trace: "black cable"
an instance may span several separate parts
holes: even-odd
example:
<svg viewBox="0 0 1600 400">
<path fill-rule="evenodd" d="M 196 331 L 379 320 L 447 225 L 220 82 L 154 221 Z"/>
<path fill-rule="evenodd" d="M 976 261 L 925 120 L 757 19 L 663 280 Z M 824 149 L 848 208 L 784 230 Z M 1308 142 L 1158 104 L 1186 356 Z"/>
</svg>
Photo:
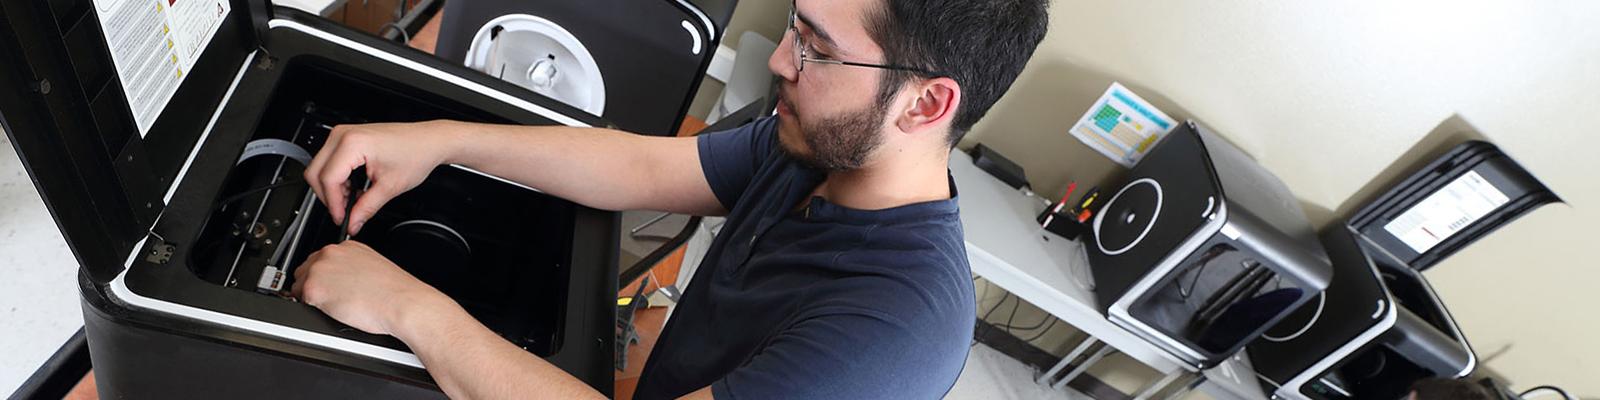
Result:
<svg viewBox="0 0 1600 400">
<path fill-rule="evenodd" d="M 304 180 L 289 180 L 247 190 L 224 199 L 216 203 L 213 207 L 212 211 L 214 212 L 223 208 L 230 204 L 238 201 L 255 194 L 266 191 L 294 185 L 305 184 Z"/>
<path fill-rule="evenodd" d="M 1027 339 L 1024 339 L 1024 342 L 1031 342 L 1040 338 L 1046 334 L 1060 319 L 1054 318 L 1053 315 L 1050 319 L 1050 324 L 1038 333 L 1035 335 Z"/>
<path fill-rule="evenodd" d="M 1191 270 L 1193 273 L 1193 279 L 1187 291 L 1183 290 L 1181 279 L 1175 280 L 1175 282 L 1178 286 L 1179 294 L 1180 298 L 1186 300 L 1193 294 L 1193 290 L 1196 288 L 1204 270 L 1212 260 L 1233 249 L 1229 247 L 1217 246 L 1209 250 L 1200 257 L 1197 261 L 1200 265 L 1199 267 Z"/>
<path fill-rule="evenodd" d="M 1555 386 L 1549 385 L 1541 385 L 1521 392 L 1518 396 L 1521 397 L 1527 397 L 1531 393 L 1541 390 L 1547 390 L 1555 392 L 1567 400 L 1575 400 L 1576 398 L 1572 396 L 1567 392 L 1565 390 Z"/>
<path fill-rule="evenodd" d="M 1009 334 L 1013 328 L 1014 329 L 1029 331 L 1037 329 L 1045 325 L 1051 317 L 1050 316 L 1029 327 L 1018 327 L 1012 324 L 1018 308 L 1020 305 L 1020 298 L 1018 298 L 1011 315 L 1006 324 L 1000 324 L 990 323 L 990 325 L 1000 328 L 1006 329 Z M 1011 298 L 1012 294 L 1008 292 L 998 302 L 987 311 L 982 319 L 984 322 L 988 322 L 988 318 L 1000 307 L 1004 304 L 1005 300 Z"/>
<path fill-rule="evenodd" d="M 1037 323 L 1027 327 L 1016 326 L 997 324 L 990 324 L 1000 328 L 1013 328 L 1019 330 L 1026 331 L 1030 331 L 1038 329 L 1044 326 L 1054 316 L 1050 315 L 1046 315 L 1046 318 L 1040 319 L 1042 320 Z"/>
<path fill-rule="evenodd" d="M 1187 300 L 1192 294 L 1203 274 L 1204 269 L 1210 264 L 1208 263 L 1203 263 L 1197 268 L 1193 269 L 1193 278 L 1186 292 L 1181 285 L 1181 281 L 1179 281 L 1179 294 L 1180 298 Z"/>
<path fill-rule="evenodd" d="M 982 320 L 987 321 L 994 311 L 996 311 L 1012 294 L 1008 292 L 1004 294 L 1001 300 L 994 305 L 991 309 L 984 314 Z"/>
<path fill-rule="evenodd" d="M 1011 335 L 1011 327 L 1017 312 L 1020 306 L 1021 301 L 1019 297 L 1013 304 L 1013 309 L 1005 325 L 1007 333 Z"/>
</svg>

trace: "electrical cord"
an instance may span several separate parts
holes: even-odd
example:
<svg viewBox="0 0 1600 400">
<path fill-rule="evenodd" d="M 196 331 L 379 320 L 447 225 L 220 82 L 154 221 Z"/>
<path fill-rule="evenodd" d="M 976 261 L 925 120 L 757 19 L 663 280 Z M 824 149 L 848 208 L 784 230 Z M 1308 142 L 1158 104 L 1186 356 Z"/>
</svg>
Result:
<svg viewBox="0 0 1600 400">
<path fill-rule="evenodd" d="M 1005 325 L 1005 328 L 1008 334 L 1012 334 L 1012 329 L 1013 323 L 1021 302 L 1020 297 L 1013 302 L 1013 309 L 1010 314 Z"/>
<path fill-rule="evenodd" d="M 1022 331 L 1031 331 L 1039 329 L 1049 322 L 1053 316 L 1048 316 L 1037 323 L 1026 327 L 1005 325 L 999 324 L 992 324 L 996 326 L 996 327 L 1014 329 Z"/>
<path fill-rule="evenodd" d="M 1060 320 L 1052 316 L 1050 319 L 1050 324 L 1033 336 L 1029 338 L 1023 340 L 1026 342 L 1031 342 L 1040 338 L 1044 336 L 1044 335 Z"/>
<path fill-rule="evenodd" d="M 1212 248 L 1202 255 L 1197 261 L 1200 265 L 1199 267 L 1191 270 L 1193 278 L 1187 291 L 1182 287 L 1181 280 L 1174 280 L 1178 285 L 1179 297 L 1186 300 L 1192 295 L 1205 269 L 1213 259 L 1225 253 L 1234 250 L 1230 247 L 1218 246 Z"/>
<path fill-rule="evenodd" d="M 1574 400 L 1578 399 L 1559 387 L 1548 385 L 1541 385 L 1524 391 L 1518 395 L 1525 400 L 1529 398 L 1530 394 L 1534 394 L 1555 393 L 1567 400 Z"/>
<path fill-rule="evenodd" d="M 987 321 L 988 319 L 993 313 L 995 311 L 1004 304 L 1005 301 L 1011 297 L 1011 294 L 1006 292 L 1000 301 L 999 301 L 987 311 L 981 319 Z"/>
<path fill-rule="evenodd" d="M 986 323 L 990 316 L 1001 307 L 1003 307 L 1006 300 L 1014 300 L 1013 305 L 1013 309 L 1005 324 L 990 324 L 998 328 L 1004 328 L 1009 335 L 1015 331 L 1033 331 L 1043 328 L 1043 330 L 1024 341 L 1030 342 L 1041 337 L 1060 320 L 1053 316 L 1048 316 L 1032 326 L 1022 327 L 1013 325 L 1016 314 L 1020 306 L 1021 298 L 1015 298 L 1011 293 L 1007 292 L 999 301 L 983 314 L 981 320 L 975 323 Z M 976 345 L 976 337 L 973 342 L 969 346 Z M 988 285 L 984 285 L 985 292 L 987 292 Z M 978 279 L 974 277 L 974 282 Z"/>
</svg>

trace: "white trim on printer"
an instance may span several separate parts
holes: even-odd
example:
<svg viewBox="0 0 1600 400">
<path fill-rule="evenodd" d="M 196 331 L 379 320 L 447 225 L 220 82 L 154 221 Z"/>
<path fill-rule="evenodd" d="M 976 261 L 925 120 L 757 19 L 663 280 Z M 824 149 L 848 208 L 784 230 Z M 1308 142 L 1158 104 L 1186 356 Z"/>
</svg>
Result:
<svg viewBox="0 0 1600 400">
<path fill-rule="evenodd" d="M 1301 387 L 1324 374 L 1336 364 L 1367 345 L 1394 326 L 1397 319 L 1396 304 L 1390 296 L 1386 296 L 1383 300 L 1383 317 L 1379 322 L 1360 334 L 1308 368 L 1286 382 L 1275 391 L 1275 395 L 1291 399 L 1308 399 L 1300 391 Z"/>
<path fill-rule="evenodd" d="M 1149 340 L 1175 357 L 1184 368 L 1193 371 L 1204 357 L 1188 347 L 1165 335 L 1158 334 L 1155 328 L 1131 316 L 1128 311 L 1132 303 L 1154 286 L 1171 271 L 1177 268 L 1188 255 L 1196 251 L 1225 225 L 1228 220 L 1229 207 L 1226 202 L 1219 202 L 1214 218 L 1210 219 L 1150 272 L 1143 277 L 1109 308 L 1110 320 L 1139 336 Z"/>
</svg>

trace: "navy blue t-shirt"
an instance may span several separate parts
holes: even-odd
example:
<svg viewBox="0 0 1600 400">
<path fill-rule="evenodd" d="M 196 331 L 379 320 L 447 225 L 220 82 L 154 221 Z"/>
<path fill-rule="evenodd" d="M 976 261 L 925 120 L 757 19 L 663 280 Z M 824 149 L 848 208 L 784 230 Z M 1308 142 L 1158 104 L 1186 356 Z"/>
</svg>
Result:
<svg viewBox="0 0 1600 400">
<path fill-rule="evenodd" d="M 697 139 L 702 168 L 717 199 L 730 211 L 727 221 L 699 266 L 645 365 L 635 398 L 675 398 L 710 385 L 717 399 L 821 398 L 940 398 L 949 391 L 965 363 L 976 317 L 972 282 L 955 198 L 872 211 L 850 209 L 810 195 L 826 175 L 800 164 L 779 149 L 775 118 L 766 118 L 730 131 L 702 135 Z"/>
</svg>

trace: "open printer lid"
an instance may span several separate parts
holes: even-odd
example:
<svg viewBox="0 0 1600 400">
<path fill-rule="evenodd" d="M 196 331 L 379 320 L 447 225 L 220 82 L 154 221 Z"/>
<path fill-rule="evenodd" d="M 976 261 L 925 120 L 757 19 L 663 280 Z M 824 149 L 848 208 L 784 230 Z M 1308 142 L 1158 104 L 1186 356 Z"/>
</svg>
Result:
<svg viewBox="0 0 1600 400">
<path fill-rule="evenodd" d="M 1364 206 L 1349 219 L 1348 225 L 1360 234 L 1366 245 L 1378 249 L 1414 270 L 1424 270 L 1511 221 L 1544 204 L 1562 200 L 1519 164 L 1494 145 L 1483 141 L 1469 141 L 1458 145 L 1413 173 L 1372 202 Z"/>
<path fill-rule="evenodd" d="M 0 0 L 0 61 L 0 121 L 78 261 L 93 282 L 105 283 L 121 272 L 130 253 L 164 210 L 181 171 L 223 104 L 223 98 L 253 52 L 268 47 L 263 41 L 271 18 L 303 19 L 307 25 L 360 35 L 310 15 L 272 7 L 268 0 Z M 174 78 L 163 90 L 126 89 L 125 81 L 148 81 L 148 77 L 127 80 L 114 59 L 130 59 L 141 50 L 152 58 L 141 60 L 162 63 Z M 575 110 L 515 87 L 495 84 L 489 77 L 467 79 L 509 92 L 567 115 L 578 115 Z M 273 60 L 268 51 L 249 68 L 265 68 Z M 419 61 L 431 67 L 449 70 L 451 64 L 432 59 Z M 140 31 L 149 36 L 144 43 L 128 39 Z M 378 44 L 382 39 L 357 36 L 356 40 Z M 152 101 L 152 97 L 167 97 L 164 108 Z M 401 55 L 412 59 L 429 58 L 418 53 Z M 211 25 L 194 25 L 192 21 L 210 21 Z M 184 49 L 187 58 L 174 59 Z M 396 53 L 406 53 L 396 44 Z"/>
<path fill-rule="evenodd" d="M 64 0 L 60 1 L 0 0 L 0 60 L 0 113 L 0 121 L 77 258 L 97 283 L 114 278 L 130 250 L 165 207 L 164 197 L 221 101 L 225 91 L 249 54 L 257 48 L 257 31 L 265 31 L 266 17 L 250 18 L 267 8 L 267 0 Z M 144 66 L 134 62 L 114 63 L 112 59 L 143 60 Z M 143 83 L 129 91 L 124 82 Z M 195 32 L 205 32 L 210 40 L 191 35 Z"/>
</svg>

